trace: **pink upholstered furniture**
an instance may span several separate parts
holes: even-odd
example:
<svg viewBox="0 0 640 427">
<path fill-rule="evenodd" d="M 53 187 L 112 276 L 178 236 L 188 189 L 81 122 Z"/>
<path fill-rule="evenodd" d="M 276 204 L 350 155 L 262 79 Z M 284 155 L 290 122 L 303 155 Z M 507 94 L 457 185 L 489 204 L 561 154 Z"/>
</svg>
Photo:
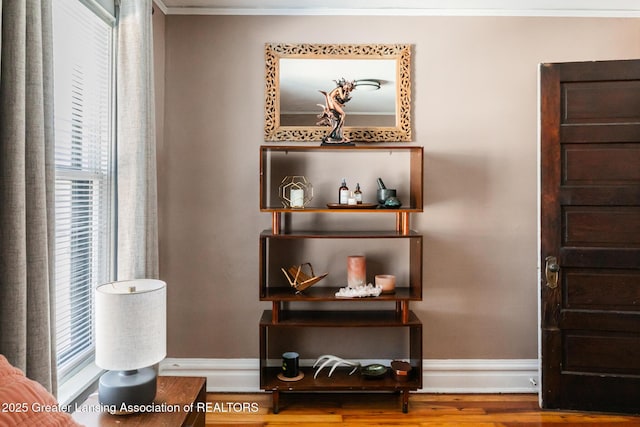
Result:
<svg viewBox="0 0 640 427">
<path fill-rule="evenodd" d="M 26 427 L 37 426 L 50 426 L 54 427 L 79 426 L 65 410 L 69 408 L 58 405 L 56 399 L 40 384 L 25 377 L 22 371 L 12 366 L 3 355 L 0 355 L 0 426 L 22 426 Z"/>
</svg>

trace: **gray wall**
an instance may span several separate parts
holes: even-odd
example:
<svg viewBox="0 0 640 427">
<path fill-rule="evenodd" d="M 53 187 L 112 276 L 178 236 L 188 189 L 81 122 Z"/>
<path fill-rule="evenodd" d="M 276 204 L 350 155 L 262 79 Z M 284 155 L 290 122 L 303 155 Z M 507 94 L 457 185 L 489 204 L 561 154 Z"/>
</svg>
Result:
<svg viewBox="0 0 640 427">
<path fill-rule="evenodd" d="M 156 9 L 156 68 L 160 89 L 158 98 L 160 250 L 161 278 L 168 282 L 168 356 L 195 358 L 254 358 L 258 356 L 258 318 L 271 304 L 258 301 L 258 234 L 270 225 L 270 214 L 259 213 L 258 149 L 263 142 L 264 46 L 266 42 L 350 43 L 413 43 L 413 144 L 425 147 L 425 213 L 412 216 L 412 227 L 424 234 L 424 301 L 411 304 L 424 323 L 424 357 L 442 359 L 537 358 L 537 71 L 539 62 L 640 58 L 640 19 L 464 17 L 388 17 L 164 16 Z"/>
</svg>

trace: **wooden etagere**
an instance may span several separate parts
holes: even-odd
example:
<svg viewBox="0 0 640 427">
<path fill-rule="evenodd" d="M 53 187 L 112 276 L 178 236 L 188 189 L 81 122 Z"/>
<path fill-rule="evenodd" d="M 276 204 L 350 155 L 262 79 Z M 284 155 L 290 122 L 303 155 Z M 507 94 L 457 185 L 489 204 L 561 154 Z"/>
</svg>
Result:
<svg viewBox="0 0 640 427">
<path fill-rule="evenodd" d="M 325 147 L 301 145 L 265 145 L 260 147 L 260 210 L 272 214 L 272 227 L 260 234 L 260 268 L 259 295 L 261 301 L 271 301 L 272 308 L 263 312 L 260 322 L 260 388 L 273 393 L 274 413 L 279 411 L 280 392 L 325 391 L 381 391 L 400 392 L 403 398 L 402 411 L 408 412 L 408 393 L 422 388 L 422 323 L 409 306 L 410 301 L 422 301 L 422 235 L 410 229 L 410 214 L 422 212 L 423 147 L 403 146 L 379 146 L 373 145 Z M 282 208 L 277 197 L 277 186 L 287 173 L 287 155 L 296 155 L 296 161 L 312 162 L 330 152 L 338 152 L 342 156 L 351 156 L 365 160 L 367 155 L 378 156 L 382 153 L 399 154 L 406 163 L 402 167 L 407 170 L 406 181 L 402 183 L 406 202 L 400 209 L 331 209 L 321 203 L 301 209 Z M 409 380 L 397 381 L 390 373 L 383 379 L 370 380 L 339 369 L 329 378 L 325 375 L 315 378 L 310 367 L 302 367 L 304 379 L 293 382 L 280 381 L 277 376 L 280 368 L 269 362 L 278 356 L 270 351 L 272 336 L 292 328 L 304 328 L 307 334 L 319 328 L 379 328 L 390 329 L 406 337 L 406 348 L 399 349 L 398 358 L 408 361 L 413 366 Z M 270 258 L 277 249 L 290 244 L 295 245 L 315 239 L 330 239 L 332 244 L 339 245 L 346 240 L 362 240 L 364 244 L 378 243 L 383 247 L 392 242 L 408 245 L 405 269 L 408 283 L 396 283 L 396 293 L 380 295 L 374 298 L 339 298 L 334 295 L 344 284 L 325 279 L 328 283 L 310 288 L 297 294 L 286 281 L 282 274 L 278 275 Z M 394 230 L 370 231 L 291 230 L 290 224 L 284 224 L 285 219 L 298 214 L 354 214 L 395 215 L 395 226 Z M 345 309 L 322 310 L 325 303 L 336 303 L 332 307 L 344 305 Z M 298 303 L 317 306 L 317 310 L 297 309 Z M 375 309 L 366 309 L 370 302 L 376 302 Z"/>
</svg>

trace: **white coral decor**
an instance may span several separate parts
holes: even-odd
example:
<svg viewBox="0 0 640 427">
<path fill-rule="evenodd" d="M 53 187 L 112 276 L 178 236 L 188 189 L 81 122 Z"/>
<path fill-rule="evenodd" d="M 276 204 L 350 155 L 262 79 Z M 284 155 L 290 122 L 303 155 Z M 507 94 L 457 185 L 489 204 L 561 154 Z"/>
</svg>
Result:
<svg viewBox="0 0 640 427">
<path fill-rule="evenodd" d="M 336 292 L 335 296 L 345 298 L 353 298 L 368 297 L 373 296 L 375 297 L 380 295 L 382 291 L 382 287 L 379 285 L 374 285 L 370 283 L 366 285 L 362 285 L 355 287 L 347 287 L 341 288 Z"/>
</svg>

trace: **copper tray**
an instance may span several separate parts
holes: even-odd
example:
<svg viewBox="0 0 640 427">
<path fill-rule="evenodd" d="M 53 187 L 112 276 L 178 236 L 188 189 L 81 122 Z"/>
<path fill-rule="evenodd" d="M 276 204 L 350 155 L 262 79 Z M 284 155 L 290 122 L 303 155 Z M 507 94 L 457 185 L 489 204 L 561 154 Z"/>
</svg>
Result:
<svg viewBox="0 0 640 427">
<path fill-rule="evenodd" d="M 350 205 L 334 203 L 329 203 L 328 202 L 327 207 L 333 209 L 373 209 L 378 207 L 378 204 L 374 203 L 363 203 L 354 205 Z"/>
</svg>

